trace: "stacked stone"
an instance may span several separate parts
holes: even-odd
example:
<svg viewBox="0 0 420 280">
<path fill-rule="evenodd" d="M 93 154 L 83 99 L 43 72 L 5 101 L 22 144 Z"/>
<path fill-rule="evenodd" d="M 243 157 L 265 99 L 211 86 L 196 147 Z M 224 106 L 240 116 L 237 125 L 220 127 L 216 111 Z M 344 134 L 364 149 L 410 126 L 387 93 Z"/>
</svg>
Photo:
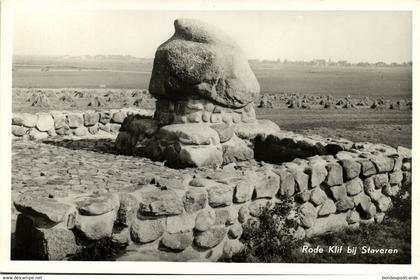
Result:
<svg viewBox="0 0 420 280">
<path fill-rule="evenodd" d="M 165 179 L 157 176 L 151 183 L 144 182 L 142 186 L 133 191 L 123 191 L 116 193 L 88 194 L 55 199 L 47 198 L 38 199 L 21 197 L 15 201 L 15 207 L 20 213 L 16 226 L 16 237 L 19 248 L 24 249 L 23 255 L 39 259 L 62 259 L 74 254 L 92 242 L 108 237 L 119 243 L 128 245 L 128 252 L 119 260 L 163 260 L 167 261 L 216 260 L 222 256 L 230 256 L 243 248 L 239 240 L 243 230 L 242 226 L 250 219 L 257 220 L 265 207 L 282 202 L 285 197 L 293 198 L 295 216 L 289 218 L 296 219 L 298 226 L 290 231 L 298 237 L 308 237 L 349 227 L 354 228 L 364 223 L 381 223 L 386 213 L 392 206 L 392 199 L 411 185 L 411 155 L 408 150 L 401 148 L 399 153 L 391 155 L 375 152 L 370 153 L 340 152 L 335 155 L 314 156 L 278 165 L 267 164 L 238 170 L 229 168 L 210 172 L 206 178 L 187 175 L 181 178 Z"/>
<path fill-rule="evenodd" d="M 177 19 L 175 23 L 175 34 L 159 47 L 156 53 L 149 89 L 151 95 L 157 99 L 154 117 L 157 128 L 155 134 L 144 138 L 143 128 L 150 125 L 142 124 L 140 118 L 127 121 L 116 140 L 116 151 L 125 154 L 136 154 L 137 146 L 142 146 L 141 154 L 157 161 L 165 161 L 169 166 L 186 167 L 218 166 L 233 162 L 253 159 L 253 141 L 257 135 L 263 136 L 279 131 L 279 127 L 271 121 L 257 121 L 253 102 L 258 98 L 260 90 L 258 82 L 240 48 L 223 32 L 201 21 L 186 19 Z M 150 119 L 143 122 L 150 123 Z"/>
<path fill-rule="evenodd" d="M 153 114 L 152 112 L 144 110 L 134 109 L 126 108 L 128 109 L 95 111 L 78 112 L 60 111 L 43 112 L 34 114 L 26 113 L 14 113 L 12 117 L 12 136 L 20 138 L 34 140 L 44 139 L 49 137 L 60 136 L 68 136 L 73 135 L 79 137 L 86 137 L 94 135 L 111 136 L 117 134 L 124 120 L 128 114 L 138 114 L 145 116 Z"/>
<path fill-rule="evenodd" d="M 224 123 L 229 125 L 235 123 L 239 123 L 243 122 L 248 123 L 257 121 L 253 104 L 249 104 L 241 108 L 232 108 L 216 105 L 212 102 L 208 100 L 202 99 L 172 100 L 166 99 L 159 99 L 156 103 L 155 119 L 162 125 L 188 123 L 209 123 L 213 124 Z"/>
<path fill-rule="evenodd" d="M 232 124 L 220 123 L 205 125 L 197 123 L 175 124 L 166 125 L 159 128 L 156 120 L 142 118 L 141 116 L 133 116 L 133 118 L 126 120 L 116 140 L 116 147 L 119 152 L 125 154 L 136 154 L 135 150 L 140 143 L 139 153 L 156 161 L 165 161 L 168 165 L 176 167 L 190 167 L 217 166 L 234 162 L 250 160 L 254 158 L 253 141 L 257 136 L 262 137 L 276 132 L 280 130 L 276 124 L 267 120 L 260 120 L 250 123 L 238 123 Z"/>
</svg>

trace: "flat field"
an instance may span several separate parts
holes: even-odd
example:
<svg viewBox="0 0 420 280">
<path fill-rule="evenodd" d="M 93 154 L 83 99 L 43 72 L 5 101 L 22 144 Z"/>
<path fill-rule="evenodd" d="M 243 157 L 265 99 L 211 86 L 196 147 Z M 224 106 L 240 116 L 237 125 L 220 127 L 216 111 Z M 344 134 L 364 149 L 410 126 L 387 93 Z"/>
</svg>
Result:
<svg viewBox="0 0 420 280">
<path fill-rule="evenodd" d="M 323 67 L 260 63 L 251 65 L 261 86 L 261 93 L 279 97 L 281 104 L 272 108 L 261 108 L 256 111 L 260 118 L 268 118 L 279 124 L 281 128 L 307 134 L 320 134 L 324 136 L 343 137 L 356 141 L 382 142 L 393 146 L 402 145 L 411 148 L 411 135 L 412 113 L 409 104 L 412 98 L 412 76 L 411 67 Z M 147 90 L 152 68 L 152 62 L 81 63 L 48 62 L 44 63 L 37 61 L 37 64 L 15 64 L 13 74 L 13 111 L 30 112 L 54 110 L 76 110 L 97 109 L 89 104 L 95 96 L 103 98 L 101 108 L 115 108 L 137 106 L 150 108 L 150 98 L 135 93 Z M 287 97 L 296 92 L 301 96 L 312 97 L 313 102 L 309 108 L 287 108 Z M 360 100 L 367 97 L 371 99 L 369 105 L 346 109 L 333 105 L 350 95 L 354 105 Z M 49 104 L 40 107 L 33 105 L 34 93 L 45 92 L 49 98 Z M 330 95 L 334 100 L 332 108 L 325 109 L 316 103 Z M 383 98 L 390 103 L 384 107 L 373 109 L 369 108 L 373 101 Z M 390 109 L 389 104 L 403 99 L 404 108 Z M 55 92 L 63 90 L 61 94 L 51 93 L 53 88 Z M 90 92 L 81 95 L 76 92 Z"/>
<path fill-rule="evenodd" d="M 322 67 L 300 66 L 276 65 L 275 67 L 261 66 L 254 66 L 253 70 L 260 83 L 262 92 L 267 93 L 296 92 L 303 94 L 332 95 L 338 97 L 350 95 L 357 96 L 406 98 L 411 97 L 412 87 L 411 68 L 407 67 L 380 68 L 376 67 Z M 148 88 L 152 68 L 152 64 L 128 65 L 125 69 L 121 67 L 109 66 L 95 69 L 83 67 L 69 67 L 51 68 L 47 71 L 41 71 L 40 67 L 15 66 L 13 74 L 13 87 L 34 88 L 61 88 L 65 87 L 78 88 L 96 88 L 100 87 L 129 89 L 136 88 Z"/>
</svg>

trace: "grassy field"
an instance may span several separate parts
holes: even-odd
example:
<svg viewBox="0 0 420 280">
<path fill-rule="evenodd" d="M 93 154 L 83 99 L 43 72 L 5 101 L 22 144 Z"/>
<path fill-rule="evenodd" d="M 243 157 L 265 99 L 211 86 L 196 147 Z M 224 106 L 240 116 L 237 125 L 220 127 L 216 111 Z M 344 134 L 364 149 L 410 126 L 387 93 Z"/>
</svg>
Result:
<svg viewBox="0 0 420 280">
<path fill-rule="evenodd" d="M 350 67 L 322 67 L 278 65 L 271 68 L 254 65 L 253 70 L 261 86 L 261 91 L 265 93 L 298 92 L 305 94 L 331 95 L 338 97 L 350 95 L 354 96 L 387 97 L 405 98 L 411 97 L 412 87 L 411 68 L 406 67 L 384 68 Z M 100 87 L 129 89 L 134 88 L 148 88 L 152 68 L 150 64 L 138 64 L 134 65 L 127 65 L 126 69 L 120 66 L 114 66 L 98 65 L 98 70 L 92 70 L 92 67 L 88 68 L 63 67 L 57 68 L 52 67 L 49 71 L 41 71 L 42 67 L 17 66 L 14 67 L 13 78 L 13 87 L 54 88 L 70 87 L 81 88 L 96 88 Z"/>
<path fill-rule="evenodd" d="M 405 110 L 387 110 L 353 109 L 342 110 L 330 109 L 313 109 L 305 110 L 283 109 L 259 109 L 257 112 L 260 118 L 269 119 L 275 122 L 283 129 L 297 132 L 308 135 L 312 134 L 319 135 L 326 137 L 341 137 L 360 142 L 366 141 L 376 143 L 384 143 L 395 147 L 400 145 L 411 148 L 412 144 L 412 112 Z"/>
</svg>

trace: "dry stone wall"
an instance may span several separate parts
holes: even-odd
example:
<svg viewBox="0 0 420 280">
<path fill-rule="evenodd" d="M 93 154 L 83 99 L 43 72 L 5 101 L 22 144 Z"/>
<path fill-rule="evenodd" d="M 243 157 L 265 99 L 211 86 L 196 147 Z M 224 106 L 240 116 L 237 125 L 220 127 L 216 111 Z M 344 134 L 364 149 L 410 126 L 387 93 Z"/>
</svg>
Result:
<svg viewBox="0 0 420 280">
<path fill-rule="evenodd" d="M 140 109 L 125 108 L 121 109 L 96 111 L 92 110 L 83 112 L 77 111 L 62 111 L 40 112 L 35 114 L 27 113 L 14 113 L 12 116 L 12 135 L 16 138 L 35 140 L 45 139 L 49 137 L 60 136 L 65 136 L 88 137 L 94 136 L 101 137 L 114 137 L 118 133 L 122 123 L 129 114 L 136 114 L 145 117 L 153 115 L 153 111 Z"/>
<path fill-rule="evenodd" d="M 20 197 L 14 203 L 19 213 L 16 228 L 17 245 L 22 255 L 28 258 L 58 260 L 65 259 L 98 240 L 107 237 L 127 247 L 127 252 L 118 260 L 213 261 L 223 256 L 229 256 L 241 250 L 243 246 L 239 240 L 246 222 L 256 220 L 267 203 L 281 203 L 286 196 L 294 199 L 294 212 L 289 218 L 297 221 L 298 227 L 290 230 L 298 239 L 350 227 L 354 228 L 364 223 L 380 223 L 392 205 L 393 197 L 411 185 L 411 152 L 401 147 L 384 149 L 384 145 L 365 144 L 365 146 L 351 151 L 341 151 L 333 155 L 317 155 L 281 164 L 266 164 L 234 165 L 221 169 L 209 170 L 207 177 L 197 176 L 186 176 L 182 178 L 164 179 L 158 177 L 137 186 L 124 187 L 117 193 L 99 192 L 61 198 L 35 198 Z"/>
<path fill-rule="evenodd" d="M 256 116 L 253 104 L 251 103 L 241 108 L 234 109 L 223 106 L 217 105 L 213 102 L 208 100 L 197 98 L 190 98 L 183 100 L 157 99 L 156 106 L 155 119 L 157 119 L 160 125 L 190 123 L 201 123 L 222 124 L 243 123 L 255 122 Z"/>
</svg>

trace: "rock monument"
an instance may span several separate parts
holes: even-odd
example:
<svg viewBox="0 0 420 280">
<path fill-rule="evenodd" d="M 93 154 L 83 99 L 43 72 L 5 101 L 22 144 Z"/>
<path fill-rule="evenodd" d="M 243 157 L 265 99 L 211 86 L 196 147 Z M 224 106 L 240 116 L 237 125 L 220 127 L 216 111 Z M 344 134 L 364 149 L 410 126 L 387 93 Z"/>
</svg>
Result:
<svg viewBox="0 0 420 280">
<path fill-rule="evenodd" d="M 260 86 L 241 49 L 230 37 L 215 27 L 198 20 L 186 19 L 176 19 L 175 24 L 175 34 L 158 48 L 155 57 L 149 91 L 157 99 L 154 119 L 148 119 L 132 116 L 123 124 L 116 142 L 117 149 L 122 153 L 135 154 L 135 146 L 141 146 L 141 153 L 155 160 L 166 161 L 169 165 L 182 166 L 217 166 L 235 161 L 248 160 L 254 157 L 252 140 L 257 135 L 266 135 L 280 130 L 276 124 L 267 120 L 257 120 L 254 109 L 254 102 L 259 97 Z"/>
</svg>

